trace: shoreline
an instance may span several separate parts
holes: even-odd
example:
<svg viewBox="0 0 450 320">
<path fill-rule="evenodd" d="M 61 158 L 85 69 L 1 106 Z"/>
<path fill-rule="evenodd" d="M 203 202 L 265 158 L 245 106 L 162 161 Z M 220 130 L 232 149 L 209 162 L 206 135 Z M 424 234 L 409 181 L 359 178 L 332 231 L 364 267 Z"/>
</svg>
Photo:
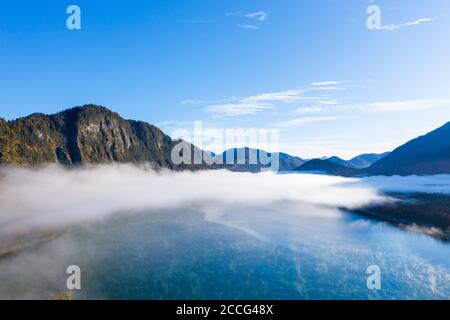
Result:
<svg viewBox="0 0 450 320">
<path fill-rule="evenodd" d="M 417 193 L 386 193 L 386 195 L 392 197 L 395 201 L 389 203 L 369 205 L 358 209 L 344 209 L 351 213 L 378 221 L 388 223 L 405 231 L 418 233 L 430 236 L 440 241 L 450 242 L 450 195 L 442 194 Z"/>
</svg>

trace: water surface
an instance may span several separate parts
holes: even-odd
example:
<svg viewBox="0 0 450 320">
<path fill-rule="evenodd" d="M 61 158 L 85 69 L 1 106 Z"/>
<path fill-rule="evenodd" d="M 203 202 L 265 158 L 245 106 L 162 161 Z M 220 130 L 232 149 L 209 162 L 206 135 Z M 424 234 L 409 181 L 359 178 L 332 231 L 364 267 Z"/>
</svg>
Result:
<svg viewBox="0 0 450 320">
<path fill-rule="evenodd" d="M 218 207 L 194 206 L 178 210 L 156 210 L 140 212 L 123 212 L 103 220 L 76 227 L 62 237 L 33 249 L 0 260 L 0 298 L 47 298 L 49 293 L 65 291 L 65 270 L 68 265 L 79 265 L 82 270 L 82 290 L 74 294 L 77 299 L 303 299 L 447 299 L 450 295 L 450 246 L 427 236 L 404 231 L 379 222 L 371 221 L 330 207 L 286 202 L 281 202 L 269 207 L 239 206 Z M 368 290 L 366 283 L 367 277 L 366 270 L 369 265 L 378 265 L 382 272 L 382 289 L 377 291 Z"/>
</svg>

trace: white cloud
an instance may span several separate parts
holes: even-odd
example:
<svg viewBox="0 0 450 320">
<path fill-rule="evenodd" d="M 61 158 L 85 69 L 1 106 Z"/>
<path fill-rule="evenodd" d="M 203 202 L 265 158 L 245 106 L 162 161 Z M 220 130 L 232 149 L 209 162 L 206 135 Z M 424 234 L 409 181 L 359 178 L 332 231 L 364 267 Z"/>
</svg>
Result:
<svg viewBox="0 0 450 320">
<path fill-rule="evenodd" d="M 275 124 L 275 127 L 280 128 L 286 128 L 290 127 L 303 125 L 305 124 L 322 122 L 329 121 L 337 120 L 338 118 L 339 117 L 332 116 L 329 116 L 325 117 L 305 117 L 297 118 Z"/>
<path fill-rule="evenodd" d="M 344 87 L 328 86 L 322 86 L 312 89 L 309 90 L 313 91 L 334 91 L 340 90 L 344 90 L 348 89 Z"/>
<path fill-rule="evenodd" d="M 310 104 L 309 106 L 298 108 L 298 113 L 302 113 L 301 109 L 311 108 L 312 104 L 318 112 L 319 105 L 324 112 L 328 109 L 325 106 L 337 105 L 341 103 L 337 100 L 325 95 L 319 96 L 313 96 L 307 95 L 308 92 L 315 91 L 310 89 L 292 89 L 283 91 L 264 93 L 252 96 L 238 98 L 234 97 L 226 101 L 223 100 L 219 102 L 212 103 L 207 107 L 207 111 L 218 116 L 235 116 L 255 114 L 262 111 L 274 109 L 282 104 L 290 104 L 295 103 Z M 323 87 L 325 91 L 330 91 L 338 88 Z"/>
<path fill-rule="evenodd" d="M 283 91 L 266 93 L 242 98 L 236 98 L 226 103 L 212 104 L 207 107 L 207 111 L 214 114 L 222 116 L 235 116 L 255 114 L 265 110 L 270 110 L 275 108 L 278 103 L 291 103 L 301 101 L 308 98 L 302 96 L 305 90 L 297 89 Z"/>
<path fill-rule="evenodd" d="M 315 82 L 311 84 L 314 86 L 333 86 L 338 85 L 342 83 L 341 81 L 325 81 L 321 82 Z"/>
<path fill-rule="evenodd" d="M 254 30 L 259 29 L 260 25 L 262 25 L 268 18 L 268 13 L 264 11 L 257 11 L 255 12 L 244 13 L 242 12 L 233 12 L 225 13 L 226 16 L 232 16 L 240 18 L 242 20 L 248 21 L 252 20 L 254 22 L 252 23 L 242 23 L 236 24 L 237 27 L 247 29 L 252 29 Z"/>
<path fill-rule="evenodd" d="M 307 101 L 310 105 L 298 107 L 295 111 L 295 113 L 300 114 L 316 114 L 336 112 L 342 111 L 342 107 L 338 106 L 341 104 L 337 99 L 326 97 L 319 97 L 314 99 Z"/>
<path fill-rule="evenodd" d="M 301 89 L 290 89 L 292 90 L 288 90 L 276 92 L 265 93 L 253 96 L 250 96 L 244 99 L 245 101 L 258 102 L 287 102 L 298 101 L 303 99 L 305 98 L 301 95 L 305 92 Z"/>
<path fill-rule="evenodd" d="M 309 104 L 315 106 L 327 106 L 341 104 L 338 100 L 328 96 L 327 91 L 344 90 L 348 88 L 344 86 L 336 86 L 334 85 L 343 83 L 343 81 L 328 81 L 324 82 L 318 82 L 312 83 L 313 87 L 290 89 L 282 91 L 271 92 L 245 97 L 232 97 L 228 99 L 224 99 L 217 101 L 193 100 L 187 100 L 180 102 L 183 104 L 208 104 L 206 110 L 216 116 L 228 116 L 232 117 L 236 116 L 256 114 L 263 111 L 275 109 L 282 104 L 289 104 L 294 103 Z M 316 91 L 323 91 L 323 93 L 312 95 Z"/>
<path fill-rule="evenodd" d="M 247 103 L 242 102 L 238 103 L 232 103 L 213 105 L 207 107 L 207 110 L 212 113 L 217 115 L 234 117 L 233 116 L 249 115 L 258 113 L 262 111 L 267 110 L 273 109 L 273 106 L 267 104 L 257 103 Z"/>
<path fill-rule="evenodd" d="M 271 92 L 245 97 L 233 97 L 216 101 L 183 101 L 182 104 L 206 104 L 206 111 L 213 114 L 217 117 L 232 117 L 246 115 L 253 115 L 264 111 L 277 109 L 285 105 L 291 107 L 289 111 L 297 114 L 306 115 L 330 115 L 339 116 L 353 113 L 376 112 L 380 113 L 393 112 L 401 112 L 427 110 L 437 108 L 450 107 L 450 99 L 420 99 L 365 102 L 359 102 L 351 104 L 345 104 L 333 95 L 333 91 L 340 90 L 345 90 L 351 87 L 344 85 L 334 86 L 348 81 L 325 81 L 311 83 L 312 87 L 307 87 Z M 294 111 L 291 104 L 297 104 Z"/>
<path fill-rule="evenodd" d="M 322 98 L 318 101 L 316 102 L 320 105 L 339 105 L 340 103 L 337 99 L 327 98 Z"/>
<path fill-rule="evenodd" d="M 311 106 L 309 107 L 301 107 L 296 109 L 295 113 L 300 114 L 317 114 L 322 113 L 326 110 L 328 110 L 328 108 L 321 106 Z"/>
<path fill-rule="evenodd" d="M 238 12 L 231 12 L 224 14 L 227 16 L 233 16 L 246 18 L 260 21 L 262 22 L 267 20 L 268 18 L 268 13 L 264 11 L 259 11 L 255 12 L 246 13 Z"/>
<path fill-rule="evenodd" d="M 267 13 L 263 11 L 259 11 L 257 12 L 249 13 L 244 15 L 245 17 L 258 20 L 260 21 L 264 21 L 268 19 L 268 13 Z"/>
<path fill-rule="evenodd" d="M 419 25 L 424 23 L 431 22 L 439 18 L 439 16 L 434 16 L 436 17 L 428 17 L 422 18 L 412 21 L 401 24 L 391 24 L 379 27 L 378 29 L 381 30 L 386 30 L 391 31 L 400 29 L 413 26 Z"/>
</svg>

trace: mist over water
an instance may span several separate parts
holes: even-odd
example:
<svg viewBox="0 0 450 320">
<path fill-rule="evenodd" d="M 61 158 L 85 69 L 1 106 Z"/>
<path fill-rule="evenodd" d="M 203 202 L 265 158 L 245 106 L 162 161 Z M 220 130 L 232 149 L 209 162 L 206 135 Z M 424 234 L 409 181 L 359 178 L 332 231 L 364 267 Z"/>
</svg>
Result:
<svg viewBox="0 0 450 320">
<path fill-rule="evenodd" d="M 0 238 L 37 229 L 68 229 L 63 235 L 54 240 L 0 259 L 0 299 L 33 298 L 46 299 L 50 293 L 65 291 L 67 265 L 79 265 L 82 270 L 82 290 L 75 294 L 75 298 L 128 299 L 320 299 L 346 298 L 359 299 L 384 298 L 404 298 L 445 299 L 450 296 L 450 246 L 424 235 L 408 232 L 377 222 L 367 220 L 337 208 L 353 208 L 387 199 L 378 191 L 375 181 L 312 175 L 231 173 L 223 171 L 189 173 L 155 172 L 128 165 L 115 165 L 69 170 L 51 166 L 42 170 L 2 169 L 0 181 Z M 370 291 L 366 285 L 368 265 L 379 265 L 382 271 L 382 290 Z M 446 177 L 438 176 L 440 186 L 448 181 Z M 409 192 L 413 185 L 410 181 L 405 184 Z M 429 186 L 433 178 L 428 177 L 425 184 Z M 397 190 L 403 185 L 395 182 Z"/>
<path fill-rule="evenodd" d="M 181 208 L 194 204 L 198 207 L 208 207 L 215 206 L 219 208 L 232 204 L 250 205 L 254 204 L 267 205 L 279 201 L 294 201 L 321 205 L 352 208 L 384 199 L 372 188 L 364 186 L 345 186 L 340 184 L 357 180 L 334 177 L 307 175 L 300 177 L 293 175 L 279 175 L 272 173 L 253 174 L 249 173 L 234 173 L 227 171 L 182 172 L 176 173 L 165 171 L 158 173 L 148 169 L 131 165 L 120 164 L 68 170 L 57 166 L 50 166 L 41 170 L 9 168 L 0 170 L 0 227 L 3 232 L 8 229 L 18 230 L 33 227 L 63 226 L 87 220 L 99 219 L 120 211 L 137 211 L 149 209 Z"/>
</svg>

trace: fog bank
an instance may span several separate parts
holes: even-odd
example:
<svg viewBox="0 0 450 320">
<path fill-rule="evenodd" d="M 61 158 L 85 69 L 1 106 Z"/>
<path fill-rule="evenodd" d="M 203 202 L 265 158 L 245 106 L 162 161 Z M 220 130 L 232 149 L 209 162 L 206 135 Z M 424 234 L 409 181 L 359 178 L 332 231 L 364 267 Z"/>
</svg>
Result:
<svg viewBox="0 0 450 320">
<path fill-rule="evenodd" d="M 42 169 L 4 168 L 0 169 L 0 232 L 32 227 L 47 227 L 62 226 L 87 220 L 98 219 L 117 212 L 182 208 L 188 206 L 204 207 L 209 210 L 230 205 L 268 206 L 278 202 L 290 202 L 324 206 L 354 208 L 384 199 L 372 188 L 355 184 L 356 179 L 316 175 L 279 175 L 272 173 L 251 174 L 247 173 L 235 173 L 227 171 L 175 172 L 164 171 L 159 173 L 131 165 L 115 164 L 90 168 L 68 169 L 52 166 Z"/>
</svg>

